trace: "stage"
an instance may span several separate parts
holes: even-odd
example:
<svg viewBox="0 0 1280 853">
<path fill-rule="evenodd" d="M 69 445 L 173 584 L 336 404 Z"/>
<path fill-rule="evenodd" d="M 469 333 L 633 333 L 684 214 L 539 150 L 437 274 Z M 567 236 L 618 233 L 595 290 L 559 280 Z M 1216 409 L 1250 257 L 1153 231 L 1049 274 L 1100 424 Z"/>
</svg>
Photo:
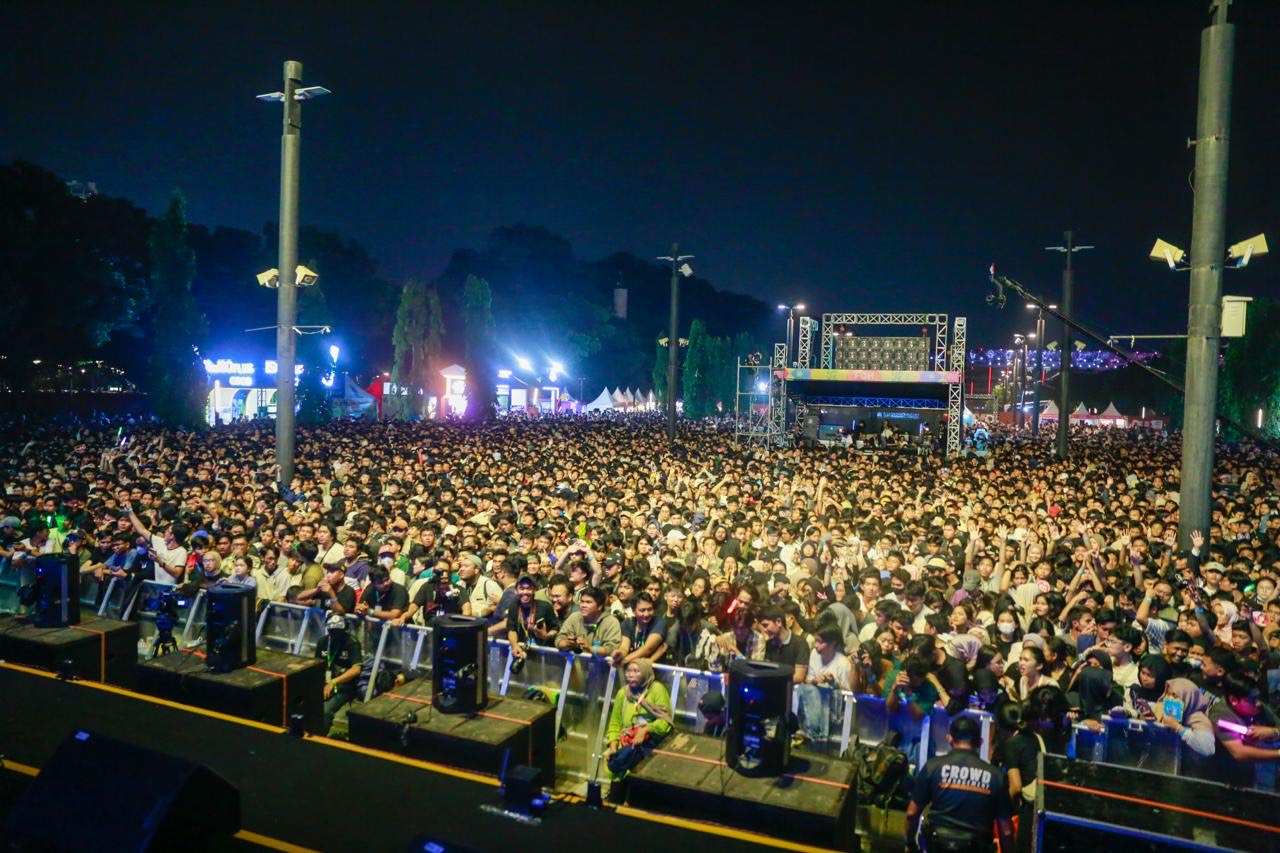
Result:
<svg viewBox="0 0 1280 853">
<path fill-rule="evenodd" d="M 22 788 L 68 735 L 83 728 L 208 766 L 241 790 L 243 829 L 237 840 L 214 849 L 236 849 L 402 851 L 419 834 L 476 851 L 523 851 L 565 843 L 589 845 L 620 838 L 646 849 L 697 849 L 702 853 L 775 849 L 814 851 L 828 849 L 774 839 L 726 827 L 658 815 L 632 808 L 592 808 L 570 797 L 555 798 L 538 826 L 484 813 L 481 805 L 500 805 L 497 778 L 318 737 L 294 738 L 281 728 L 195 708 L 98 683 L 61 681 L 48 672 L 11 664 L 0 664 L 0 751 L 6 766 L 0 774 L 0 811 L 4 813 Z M 350 792 L 336 800 L 324 800 L 320 793 L 336 785 Z"/>
</svg>

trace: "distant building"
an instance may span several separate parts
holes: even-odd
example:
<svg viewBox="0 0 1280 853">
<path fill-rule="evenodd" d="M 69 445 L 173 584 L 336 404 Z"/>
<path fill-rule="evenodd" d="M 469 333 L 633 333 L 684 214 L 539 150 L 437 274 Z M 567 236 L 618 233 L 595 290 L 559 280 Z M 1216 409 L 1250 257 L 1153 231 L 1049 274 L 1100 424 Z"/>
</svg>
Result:
<svg viewBox="0 0 1280 853">
<path fill-rule="evenodd" d="M 74 196 L 83 200 L 99 194 L 98 190 L 96 186 L 96 182 L 86 182 L 75 180 L 71 180 L 66 182 L 69 193 Z"/>
</svg>

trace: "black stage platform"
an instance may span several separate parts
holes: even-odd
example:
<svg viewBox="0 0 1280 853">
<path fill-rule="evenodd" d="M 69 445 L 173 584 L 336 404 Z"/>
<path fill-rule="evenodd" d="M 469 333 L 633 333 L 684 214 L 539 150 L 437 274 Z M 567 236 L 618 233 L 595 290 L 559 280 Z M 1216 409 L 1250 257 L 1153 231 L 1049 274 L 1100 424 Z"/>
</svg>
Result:
<svg viewBox="0 0 1280 853">
<path fill-rule="evenodd" d="M 685 817 L 703 815 L 718 822 L 797 841 L 814 842 L 836 849 L 851 850 L 859 845 L 855 829 L 854 765 L 850 761 L 798 752 L 793 753 L 787 774 L 776 777 L 747 777 L 731 769 L 723 761 L 724 740 L 701 735 L 675 734 L 663 742 L 629 777 L 627 803 L 632 806 Z"/>
<path fill-rule="evenodd" d="M 29 767 L 40 767 L 70 732 L 83 728 L 200 763 L 220 774 L 241 790 L 244 830 L 281 842 L 322 851 L 401 851 L 420 832 L 477 850 L 518 853 L 574 847 L 616 846 L 621 840 L 634 849 L 665 850 L 697 849 L 700 853 L 744 853 L 771 845 L 799 851 L 823 849 L 788 842 L 780 845 L 765 836 L 644 814 L 632 809 L 616 812 L 563 801 L 554 802 L 540 825 L 532 826 L 485 814 L 479 806 L 499 803 L 495 779 L 320 738 L 294 739 L 275 727 L 192 708 L 103 685 L 60 681 L 50 674 L 5 663 L 0 666 L 0 754 Z M 320 796 L 337 787 L 344 791 L 337 800 Z"/>
<path fill-rule="evenodd" d="M 76 677 L 128 687 L 134 685 L 138 643 L 140 632 L 138 624 L 85 615 L 79 625 L 57 628 L 42 628 L 31 625 L 25 616 L 0 616 L 0 660 L 55 670 L 68 659 Z"/>
<path fill-rule="evenodd" d="M 484 773 L 499 774 L 508 750 L 511 765 L 521 764 L 539 768 L 544 785 L 554 784 L 556 771 L 555 752 L 556 734 L 554 705 L 514 698 L 492 697 L 484 710 L 475 714 L 446 714 L 434 709 L 431 702 L 433 684 L 429 679 L 407 682 L 367 703 L 353 703 L 348 710 L 349 737 L 352 743 Z"/>
<path fill-rule="evenodd" d="M 206 671 L 202 647 L 173 653 L 138 664 L 137 690 L 149 695 L 276 726 L 287 726 L 291 714 L 303 714 L 305 731 L 315 734 L 323 733 L 324 662 L 316 658 L 307 658 L 269 649 L 258 649 L 256 664 L 226 673 L 210 673 Z"/>
</svg>

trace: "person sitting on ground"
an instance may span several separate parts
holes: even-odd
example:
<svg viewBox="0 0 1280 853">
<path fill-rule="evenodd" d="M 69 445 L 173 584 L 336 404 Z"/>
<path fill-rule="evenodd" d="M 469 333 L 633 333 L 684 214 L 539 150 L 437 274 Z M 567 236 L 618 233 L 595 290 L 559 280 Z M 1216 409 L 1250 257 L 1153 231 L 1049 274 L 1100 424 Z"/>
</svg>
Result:
<svg viewBox="0 0 1280 853">
<path fill-rule="evenodd" d="M 615 780 L 620 779 L 655 748 L 658 743 L 672 730 L 673 716 L 670 694 L 664 685 L 655 678 L 652 662 L 644 658 L 637 658 L 626 664 L 624 670 L 625 686 L 620 689 L 615 697 L 606 732 L 606 761 Z"/>
</svg>

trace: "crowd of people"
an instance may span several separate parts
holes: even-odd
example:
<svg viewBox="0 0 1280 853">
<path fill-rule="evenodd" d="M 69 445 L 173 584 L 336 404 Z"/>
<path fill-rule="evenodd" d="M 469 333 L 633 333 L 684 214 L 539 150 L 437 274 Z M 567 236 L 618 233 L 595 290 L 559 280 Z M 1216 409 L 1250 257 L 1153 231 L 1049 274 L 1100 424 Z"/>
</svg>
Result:
<svg viewBox="0 0 1280 853">
<path fill-rule="evenodd" d="M 658 420 L 571 417 L 500 420 L 490 424 L 340 423 L 299 431 L 295 478 L 277 485 L 269 422 L 185 434 L 154 427 L 23 430 L 4 437 L 0 559 L 18 570 L 35 554 L 74 553 L 86 580 L 138 578 L 201 589 L 217 582 L 253 585 L 262 601 L 297 601 L 341 613 L 420 625 L 441 611 L 482 617 L 519 659 L 534 645 L 608 658 L 655 713 L 638 713 L 655 738 L 670 724 L 652 690 L 654 662 L 718 671 L 739 657 L 792 665 L 809 737 L 822 737 L 821 686 L 880 696 L 910 745 L 912 726 L 934 711 L 992 710 L 1002 734 L 995 753 L 1008 769 L 1009 795 L 1019 803 L 1034 786 L 1037 751 L 1061 751 L 1072 722 L 1100 730 L 1108 718 L 1150 721 L 1182 742 L 1182 773 L 1244 785 L 1280 752 L 1280 725 L 1270 707 L 1280 662 L 1280 459 L 1253 443 L 1219 445 L 1210 523 L 1184 547 L 1178 543 L 1180 449 L 1176 433 L 1077 428 L 1068 462 L 1056 459 L 1048 439 L 985 429 L 983 453 L 959 458 L 841 448 L 739 446 L 721 425 L 688 423 L 670 445 Z M 349 636 L 329 659 L 334 676 L 325 689 L 331 715 L 370 676 Z M 610 732 L 610 756 L 634 743 L 634 720 L 619 718 Z"/>
</svg>

